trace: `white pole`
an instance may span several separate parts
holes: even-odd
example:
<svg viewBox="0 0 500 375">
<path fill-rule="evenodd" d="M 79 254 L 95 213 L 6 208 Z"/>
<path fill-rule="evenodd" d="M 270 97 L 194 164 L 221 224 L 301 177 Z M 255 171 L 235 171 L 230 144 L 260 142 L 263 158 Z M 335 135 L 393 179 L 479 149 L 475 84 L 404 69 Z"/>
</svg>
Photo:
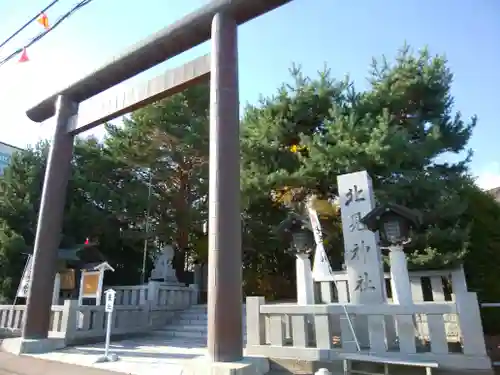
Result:
<svg viewBox="0 0 500 375">
<path fill-rule="evenodd" d="M 79 290 L 78 301 L 78 305 L 81 306 L 83 305 L 83 301 L 84 283 L 85 272 L 84 270 L 80 270 L 80 281 Z"/>
<path fill-rule="evenodd" d="M 16 292 L 16 295 L 13 302 L 12 308 L 16 305 L 20 289 L 21 286 L 24 280 L 26 271 L 29 264 L 30 264 L 31 254 L 29 254 L 23 270 L 22 276 L 18 288 Z"/>
<path fill-rule="evenodd" d="M 143 259 L 141 275 L 141 285 L 145 284 L 146 280 L 146 273 L 147 253 L 148 247 L 149 225 L 151 206 L 152 184 L 152 171 L 150 166 L 149 171 L 148 197 L 147 206 L 146 217 L 145 228 L 146 236 L 144 240 L 143 253 Z"/>
<path fill-rule="evenodd" d="M 60 280 L 60 274 L 58 273 L 56 273 L 54 281 L 54 285 L 52 301 L 52 305 L 57 305 L 59 304 L 60 290 L 61 285 Z"/>
<path fill-rule="evenodd" d="M 110 310 L 107 314 L 107 326 L 106 330 L 105 349 L 105 353 L 104 355 L 107 360 L 109 357 L 109 352 L 110 340 L 112 324 L 113 312 L 113 310 Z"/>
<path fill-rule="evenodd" d="M 390 252 L 389 256 L 390 260 L 391 288 L 393 296 L 393 304 L 410 305 L 413 303 L 409 276 L 406 256 L 403 250 L 403 246 L 397 245 L 393 245 L 389 247 Z"/>
<path fill-rule="evenodd" d="M 114 305 L 116 294 L 114 290 L 110 289 L 105 292 L 105 310 L 107 318 L 106 330 L 105 345 L 105 349 L 104 356 L 100 357 L 96 360 L 96 363 L 111 362 L 117 361 L 120 358 L 115 354 L 110 354 L 109 351 L 111 335 L 113 317 Z"/>
<path fill-rule="evenodd" d="M 297 305 L 305 305 L 314 304 L 314 284 L 312 275 L 311 264 L 308 254 L 298 253 L 300 254 L 296 254 L 296 272 L 297 294 Z"/>
<path fill-rule="evenodd" d="M 96 306 L 100 306 L 101 304 L 102 297 L 103 291 L 104 270 L 104 269 L 101 268 L 99 271 L 99 276 L 97 293 L 96 298 Z"/>
</svg>

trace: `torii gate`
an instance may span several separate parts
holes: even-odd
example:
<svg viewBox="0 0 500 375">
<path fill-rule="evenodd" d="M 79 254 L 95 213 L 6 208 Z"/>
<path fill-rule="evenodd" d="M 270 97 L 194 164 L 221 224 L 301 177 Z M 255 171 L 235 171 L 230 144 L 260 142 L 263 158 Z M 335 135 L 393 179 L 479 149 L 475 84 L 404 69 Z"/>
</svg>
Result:
<svg viewBox="0 0 500 375">
<path fill-rule="evenodd" d="M 33 274 L 22 334 L 23 339 L 46 339 L 48 335 L 53 283 L 56 264 L 56 256 L 61 228 L 75 135 L 92 128 L 123 114 L 182 90 L 211 76 L 210 83 L 210 116 L 209 253 L 208 340 L 209 357 L 214 362 L 232 362 L 241 360 L 243 352 L 242 323 L 240 195 L 239 112 L 238 77 L 237 26 L 292 1 L 290 0 L 212 0 L 207 4 L 148 38 L 94 72 L 41 102 L 27 111 L 27 116 L 37 123 L 56 116 L 56 126 L 45 176 L 35 241 Z M 133 76 L 212 38 L 211 58 L 202 57 L 157 78 L 125 95 L 121 95 L 107 107 L 99 106 L 97 111 L 84 109 L 88 102 L 81 103 Z"/>
</svg>

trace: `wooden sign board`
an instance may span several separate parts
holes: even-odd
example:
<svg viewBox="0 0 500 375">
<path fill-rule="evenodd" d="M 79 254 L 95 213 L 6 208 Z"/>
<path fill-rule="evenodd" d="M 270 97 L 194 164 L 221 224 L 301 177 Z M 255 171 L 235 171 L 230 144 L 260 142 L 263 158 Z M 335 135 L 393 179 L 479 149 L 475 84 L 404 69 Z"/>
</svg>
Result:
<svg viewBox="0 0 500 375">
<path fill-rule="evenodd" d="M 96 271 L 89 272 L 85 271 L 82 274 L 82 298 L 96 298 L 99 288 L 99 284 L 101 273 L 102 272 Z"/>
<path fill-rule="evenodd" d="M 105 271 L 109 270 L 114 272 L 114 270 L 106 261 L 90 269 L 86 270 L 82 270 L 80 281 L 79 301 L 79 305 L 82 305 L 83 299 L 95 299 L 96 305 L 100 305 L 101 304 L 104 275 Z"/>
<path fill-rule="evenodd" d="M 69 291 L 74 290 L 76 286 L 76 282 L 75 271 L 74 269 L 65 269 L 60 272 L 61 291 L 62 290 Z"/>
</svg>

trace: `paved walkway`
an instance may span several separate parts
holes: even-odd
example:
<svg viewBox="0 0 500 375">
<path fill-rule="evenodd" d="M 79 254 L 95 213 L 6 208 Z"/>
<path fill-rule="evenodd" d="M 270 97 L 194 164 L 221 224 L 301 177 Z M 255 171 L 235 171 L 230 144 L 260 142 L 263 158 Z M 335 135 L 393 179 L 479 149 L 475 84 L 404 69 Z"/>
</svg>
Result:
<svg viewBox="0 0 500 375">
<path fill-rule="evenodd" d="M 0 375 L 116 375 L 116 372 L 93 368 L 39 359 L 27 356 L 18 356 L 6 353 L 0 352 Z"/>
<path fill-rule="evenodd" d="M 0 351 L 0 375 L 119 375 L 120 373 L 136 375 L 182 375 L 182 370 L 187 361 L 197 357 L 206 355 L 206 346 L 200 342 L 197 346 L 192 340 L 187 341 L 175 340 L 152 336 L 139 338 L 135 340 L 128 340 L 113 342 L 110 348 L 110 352 L 119 355 L 119 361 L 110 363 L 95 363 L 97 359 L 104 354 L 104 344 L 99 344 L 73 347 L 44 354 L 16 356 Z M 436 374 L 449 374 L 456 375 L 464 373 L 460 371 L 446 372 L 437 371 Z M 474 375 L 485 374 L 492 375 L 492 372 L 474 372 Z M 400 374 L 413 374 L 413 372 L 403 372 Z M 471 371 L 463 374 L 471 375 Z M 278 374 L 283 375 L 283 371 Z"/>
<path fill-rule="evenodd" d="M 119 356 L 118 362 L 96 363 L 96 359 L 104 355 L 104 344 L 99 344 L 73 347 L 48 353 L 18 357 L 4 353 L 0 353 L 0 375 L 2 375 L 1 370 L 11 371 L 14 375 L 106 375 L 116 374 L 116 372 L 137 375 L 181 375 L 183 366 L 187 361 L 206 354 L 206 349 L 203 344 L 193 345 L 192 341 L 188 342 L 179 340 L 167 340 L 156 337 L 148 337 L 135 340 L 128 340 L 113 342 L 110 347 L 110 352 Z M 8 368 L 4 362 L 11 363 Z"/>
</svg>

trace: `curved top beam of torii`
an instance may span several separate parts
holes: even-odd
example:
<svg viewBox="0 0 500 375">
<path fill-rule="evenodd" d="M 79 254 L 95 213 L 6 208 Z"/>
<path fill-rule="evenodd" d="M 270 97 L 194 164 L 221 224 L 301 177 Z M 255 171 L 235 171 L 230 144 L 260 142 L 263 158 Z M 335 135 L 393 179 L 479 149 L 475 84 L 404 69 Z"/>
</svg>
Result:
<svg viewBox="0 0 500 375">
<path fill-rule="evenodd" d="M 53 116 L 55 112 L 55 103 L 58 95 L 65 95 L 76 103 L 80 103 L 162 62 L 206 41 L 210 38 L 212 20 L 215 14 L 223 11 L 231 13 L 238 25 L 239 25 L 292 1 L 293 0 L 212 0 L 207 4 L 133 46 L 127 51 L 113 59 L 105 65 L 64 89 L 47 98 L 26 112 L 27 116 L 33 121 L 42 122 Z"/>
</svg>

